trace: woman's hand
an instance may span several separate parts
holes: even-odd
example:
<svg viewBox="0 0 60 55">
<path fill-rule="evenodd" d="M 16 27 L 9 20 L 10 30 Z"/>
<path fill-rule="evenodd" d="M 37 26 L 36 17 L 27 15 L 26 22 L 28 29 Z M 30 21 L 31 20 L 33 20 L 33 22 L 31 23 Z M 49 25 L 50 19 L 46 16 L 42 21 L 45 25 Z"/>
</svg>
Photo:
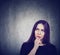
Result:
<svg viewBox="0 0 60 55">
<path fill-rule="evenodd" d="M 38 38 L 36 38 L 34 42 L 34 47 L 39 48 L 37 47 L 42 46 L 45 45 L 41 42 L 43 41 Z"/>
<path fill-rule="evenodd" d="M 34 46 L 28 55 L 35 55 L 37 50 L 39 46 L 40 40 L 39 39 L 35 39 L 34 44 Z"/>
<path fill-rule="evenodd" d="M 36 38 L 34 42 L 34 47 L 33 48 L 28 55 L 35 55 L 37 50 L 39 46 L 43 46 L 44 45 L 40 39 L 38 38 Z"/>
<path fill-rule="evenodd" d="M 34 46 L 37 47 L 39 47 L 41 42 L 39 38 L 36 38 L 34 42 Z"/>
</svg>

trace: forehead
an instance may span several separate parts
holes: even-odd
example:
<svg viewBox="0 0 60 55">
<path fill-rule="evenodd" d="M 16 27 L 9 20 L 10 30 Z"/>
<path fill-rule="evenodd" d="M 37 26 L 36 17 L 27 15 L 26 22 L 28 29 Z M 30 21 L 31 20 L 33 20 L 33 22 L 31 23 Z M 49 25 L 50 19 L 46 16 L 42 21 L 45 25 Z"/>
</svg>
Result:
<svg viewBox="0 0 60 55">
<path fill-rule="evenodd" d="M 38 24 L 36 28 L 43 29 L 44 29 L 44 25 L 41 23 L 42 24 Z"/>
</svg>

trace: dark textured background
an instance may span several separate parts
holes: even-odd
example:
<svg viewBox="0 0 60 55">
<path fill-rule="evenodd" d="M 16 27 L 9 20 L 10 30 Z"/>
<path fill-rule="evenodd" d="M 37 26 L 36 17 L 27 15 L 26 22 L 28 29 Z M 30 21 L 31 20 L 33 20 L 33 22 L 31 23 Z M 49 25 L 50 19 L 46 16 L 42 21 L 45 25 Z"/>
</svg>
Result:
<svg viewBox="0 0 60 55">
<path fill-rule="evenodd" d="M 24 41 L 25 40 L 29 38 L 31 31 L 32 28 L 34 23 L 38 20 L 43 19 L 49 22 L 51 29 L 51 43 L 52 43 L 56 46 L 58 54 L 59 54 L 60 50 L 60 42 L 59 44 L 60 40 L 60 5 L 59 7 L 60 3 L 59 0 L 0 0 L 0 55 L 19 55 L 19 53 L 21 46 Z M 23 36 L 25 37 L 22 37 Z"/>
</svg>

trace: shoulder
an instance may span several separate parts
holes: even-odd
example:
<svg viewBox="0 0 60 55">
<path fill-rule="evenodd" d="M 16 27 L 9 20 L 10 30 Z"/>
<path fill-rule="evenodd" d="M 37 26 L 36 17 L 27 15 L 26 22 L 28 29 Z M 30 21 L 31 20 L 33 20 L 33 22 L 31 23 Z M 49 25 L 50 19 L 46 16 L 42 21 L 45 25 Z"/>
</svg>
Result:
<svg viewBox="0 0 60 55">
<path fill-rule="evenodd" d="M 28 42 L 24 42 L 22 45 L 21 49 L 24 51 L 30 51 L 33 47 L 33 43 L 29 42 L 28 44 Z"/>
<path fill-rule="evenodd" d="M 26 50 L 28 46 L 28 43 L 26 42 L 24 42 L 21 47 L 21 50 Z"/>
<path fill-rule="evenodd" d="M 47 47 L 53 50 L 56 50 L 56 46 L 50 43 L 46 46 L 49 46 Z"/>
<path fill-rule="evenodd" d="M 53 48 L 55 48 L 55 45 L 54 45 L 50 43 L 47 45 Z"/>
<path fill-rule="evenodd" d="M 25 42 L 21 45 L 24 46 L 28 44 L 29 43 Z"/>
<path fill-rule="evenodd" d="M 27 41 L 26 43 L 25 41 L 22 45 L 22 47 L 24 47 L 28 45 Z"/>
</svg>

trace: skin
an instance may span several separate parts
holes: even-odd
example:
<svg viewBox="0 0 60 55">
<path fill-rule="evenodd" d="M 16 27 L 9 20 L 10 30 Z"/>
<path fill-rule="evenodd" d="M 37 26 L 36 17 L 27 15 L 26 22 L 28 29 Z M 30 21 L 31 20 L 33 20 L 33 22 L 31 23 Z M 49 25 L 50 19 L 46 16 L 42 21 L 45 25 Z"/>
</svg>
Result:
<svg viewBox="0 0 60 55">
<path fill-rule="evenodd" d="M 45 33 L 44 29 L 44 25 L 42 24 L 38 24 L 35 31 L 35 39 L 36 37 L 35 41 L 35 45 L 43 45 L 42 41 L 44 37 Z"/>
<path fill-rule="evenodd" d="M 38 39 L 42 40 L 45 34 L 44 29 L 44 25 L 42 24 L 38 24 L 35 31 L 35 38 Z"/>
<path fill-rule="evenodd" d="M 44 37 L 45 34 L 44 29 L 44 25 L 41 23 L 37 25 L 35 32 L 35 38 L 36 38 L 34 42 L 34 46 L 28 55 L 35 55 L 36 52 L 39 46 L 41 46 L 46 45 L 42 43 L 42 41 Z"/>
</svg>

